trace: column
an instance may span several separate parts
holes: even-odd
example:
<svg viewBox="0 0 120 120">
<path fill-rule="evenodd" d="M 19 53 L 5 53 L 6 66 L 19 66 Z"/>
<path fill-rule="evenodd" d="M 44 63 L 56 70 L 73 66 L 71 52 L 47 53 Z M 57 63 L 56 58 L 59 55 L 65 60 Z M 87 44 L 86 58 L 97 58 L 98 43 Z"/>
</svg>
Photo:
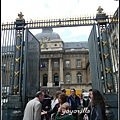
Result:
<svg viewBox="0 0 120 120">
<path fill-rule="evenodd" d="M 48 87 L 52 87 L 53 86 L 52 77 L 52 70 L 51 59 L 49 59 L 48 66 L 48 81 L 47 85 Z"/>
<path fill-rule="evenodd" d="M 14 75 L 14 94 L 18 94 L 17 93 L 19 90 L 20 85 L 19 87 L 20 74 L 21 70 L 20 72 L 20 67 L 21 63 L 20 65 L 21 61 L 20 63 L 21 50 L 21 46 L 22 34 L 21 35 L 20 31 L 18 31 L 16 40 L 16 44 L 15 55 L 15 62 Z"/>
<path fill-rule="evenodd" d="M 111 92 L 111 90 L 115 91 L 115 87 L 114 84 L 115 84 L 113 80 L 113 74 L 112 67 L 111 56 L 109 48 L 111 48 L 109 46 L 109 42 L 107 38 L 107 32 L 106 28 L 102 28 L 101 30 L 101 34 L 102 40 L 101 40 L 103 48 L 103 50 L 102 48 L 103 52 L 104 66 L 104 73 L 106 78 L 107 90 L 108 88 Z"/>
<path fill-rule="evenodd" d="M 63 60 L 64 59 L 60 58 L 60 78 L 59 87 L 61 83 L 62 85 L 64 83 L 63 78 Z"/>
</svg>

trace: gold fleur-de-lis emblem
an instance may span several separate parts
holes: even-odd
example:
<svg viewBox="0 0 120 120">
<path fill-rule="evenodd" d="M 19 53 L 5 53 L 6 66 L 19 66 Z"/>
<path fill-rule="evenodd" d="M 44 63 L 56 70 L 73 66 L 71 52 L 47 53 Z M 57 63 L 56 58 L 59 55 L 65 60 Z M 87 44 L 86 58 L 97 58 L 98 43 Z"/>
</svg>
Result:
<svg viewBox="0 0 120 120">
<path fill-rule="evenodd" d="M 99 12 L 96 14 L 102 14 L 103 13 L 103 9 L 100 5 L 97 10 Z"/>
<path fill-rule="evenodd" d="M 103 45 L 103 46 L 107 45 L 107 41 L 105 42 L 106 41 L 102 41 Z"/>
<path fill-rule="evenodd" d="M 112 88 L 113 84 L 107 83 L 108 88 Z"/>
<path fill-rule="evenodd" d="M 18 72 L 14 72 L 14 76 L 19 76 L 19 70 Z"/>
<path fill-rule="evenodd" d="M 110 73 L 111 69 L 110 71 L 110 68 L 105 68 L 107 74 Z"/>
<path fill-rule="evenodd" d="M 21 46 L 16 46 L 16 49 L 19 50 L 20 50 Z"/>
<path fill-rule="evenodd" d="M 24 20 L 23 16 L 24 16 L 21 11 L 19 14 L 18 12 L 18 17 L 20 17 L 15 20 Z"/>
<path fill-rule="evenodd" d="M 22 38 L 22 35 L 20 34 L 18 34 L 17 37 Z"/>
<path fill-rule="evenodd" d="M 105 59 L 108 58 L 109 54 L 104 54 Z"/>
<path fill-rule="evenodd" d="M 105 33 L 106 31 L 107 30 L 103 29 L 102 28 L 101 33 Z M 104 22 L 103 20 L 102 22 Z"/>
<path fill-rule="evenodd" d="M 14 90 L 18 90 L 18 85 L 16 86 L 14 86 Z"/>
<path fill-rule="evenodd" d="M 16 58 L 15 61 L 16 62 L 18 62 L 19 64 L 20 58 Z"/>
</svg>

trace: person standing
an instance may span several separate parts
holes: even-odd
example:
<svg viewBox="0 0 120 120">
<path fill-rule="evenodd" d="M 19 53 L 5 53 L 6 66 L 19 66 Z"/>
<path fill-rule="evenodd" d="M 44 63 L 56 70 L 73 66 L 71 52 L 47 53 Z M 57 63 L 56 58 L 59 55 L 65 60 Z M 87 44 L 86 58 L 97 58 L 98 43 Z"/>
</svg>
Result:
<svg viewBox="0 0 120 120">
<path fill-rule="evenodd" d="M 78 109 L 80 110 L 84 108 L 84 103 L 83 96 L 84 95 L 80 94 L 78 96 L 80 100 L 81 106 L 80 105 Z M 78 113 L 78 118 L 79 120 L 83 120 L 84 114 L 85 113 L 80 113 L 79 115 Z"/>
<path fill-rule="evenodd" d="M 49 115 L 54 114 L 52 119 L 55 120 L 55 117 L 59 107 L 64 103 L 67 102 L 66 97 L 67 96 L 63 93 L 59 94 L 58 100 L 60 102 L 58 103 L 54 106 L 54 108 L 49 111 L 44 111 L 44 113 Z"/>
<path fill-rule="evenodd" d="M 89 89 L 89 98 L 88 109 L 90 112 L 88 114 L 89 120 L 90 118 L 90 114 L 92 106 L 91 103 L 91 98 L 92 90 L 94 89 Z"/>
<path fill-rule="evenodd" d="M 78 96 L 80 100 L 81 105 L 83 108 L 83 96 L 84 95 L 80 94 Z"/>
<path fill-rule="evenodd" d="M 74 88 L 70 90 L 70 96 L 68 98 L 68 103 L 69 103 L 71 107 L 71 111 L 72 109 L 74 111 L 72 115 L 74 116 L 75 120 L 78 120 L 78 112 L 74 112 L 79 109 L 77 108 L 81 106 L 81 105 L 79 97 L 76 95 L 76 90 Z"/>
<path fill-rule="evenodd" d="M 42 106 L 41 102 L 43 101 L 44 97 L 44 96 L 41 91 L 38 91 L 35 96 L 35 98 L 29 101 L 26 106 L 24 112 L 23 120 L 41 120 L 41 114 Z"/>
<path fill-rule="evenodd" d="M 52 110 L 55 106 L 55 105 L 59 103 L 58 98 L 61 93 L 61 91 L 56 91 L 56 95 L 54 99 L 52 101 L 51 106 Z M 51 114 L 51 120 L 52 120 L 54 114 L 55 113 Z"/>
<path fill-rule="evenodd" d="M 42 92 L 44 95 L 44 99 L 42 103 L 42 110 L 45 111 L 49 111 L 51 108 L 51 97 L 50 96 L 46 94 L 46 90 L 42 90 Z M 46 114 L 41 116 L 41 120 L 43 120 L 45 117 L 46 120 L 50 120 L 49 119 L 50 116 L 49 116 Z"/>
<path fill-rule="evenodd" d="M 106 111 L 105 108 L 105 102 L 103 97 L 99 91 L 95 89 L 93 90 L 92 91 L 90 95 L 91 101 L 92 108 L 91 106 L 90 120 L 107 120 L 107 118 L 105 112 Z"/>
<path fill-rule="evenodd" d="M 52 110 L 56 104 L 59 103 L 58 99 L 60 93 L 61 95 L 61 91 L 56 91 L 56 94 L 54 99 L 52 101 L 51 106 Z"/>
</svg>

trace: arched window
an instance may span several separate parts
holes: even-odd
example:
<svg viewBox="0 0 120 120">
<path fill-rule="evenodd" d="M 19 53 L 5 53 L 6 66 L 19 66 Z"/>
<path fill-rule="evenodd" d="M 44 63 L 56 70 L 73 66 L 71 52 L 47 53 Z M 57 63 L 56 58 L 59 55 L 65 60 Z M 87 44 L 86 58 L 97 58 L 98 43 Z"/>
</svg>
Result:
<svg viewBox="0 0 120 120">
<path fill-rule="evenodd" d="M 48 79 L 48 75 L 46 74 L 44 74 L 43 77 L 43 86 L 47 86 Z"/>
<path fill-rule="evenodd" d="M 68 72 L 68 74 L 66 74 L 66 83 L 71 83 L 71 76 Z"/>
<path fill-rule="evenodd" d="M 82 77 L 81 73 L 78 73 L 77 76 L 77 83 L 82 83 Z"/>
<path fill-rule="evenodd" d="M 59 86 L 59 76 L 56 72 L 56 74 L 54 74 L 54 84 L 55 86 Z"/>
</svg>

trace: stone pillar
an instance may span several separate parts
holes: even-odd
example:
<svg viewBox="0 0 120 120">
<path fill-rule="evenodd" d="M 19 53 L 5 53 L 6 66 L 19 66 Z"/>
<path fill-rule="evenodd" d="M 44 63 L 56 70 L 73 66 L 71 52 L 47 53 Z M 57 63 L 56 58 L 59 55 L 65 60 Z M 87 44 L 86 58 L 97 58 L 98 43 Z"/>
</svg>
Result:
<svg viewBox="0 0 120 120">
<path fill-rule="evenodd" d="M 64 83 L 63 78 L 63 60 L 64 59 L 60 58 L 60 80 L 59 85 Z"/>
<path fill-rule="evenodd" d="M 52 87 L 53 86 L 52 77 L 52 70 L 51 59 L 49 59 L 48 66 L 48 81 L 47 85 L 48 87 Z"/>
</svg>

